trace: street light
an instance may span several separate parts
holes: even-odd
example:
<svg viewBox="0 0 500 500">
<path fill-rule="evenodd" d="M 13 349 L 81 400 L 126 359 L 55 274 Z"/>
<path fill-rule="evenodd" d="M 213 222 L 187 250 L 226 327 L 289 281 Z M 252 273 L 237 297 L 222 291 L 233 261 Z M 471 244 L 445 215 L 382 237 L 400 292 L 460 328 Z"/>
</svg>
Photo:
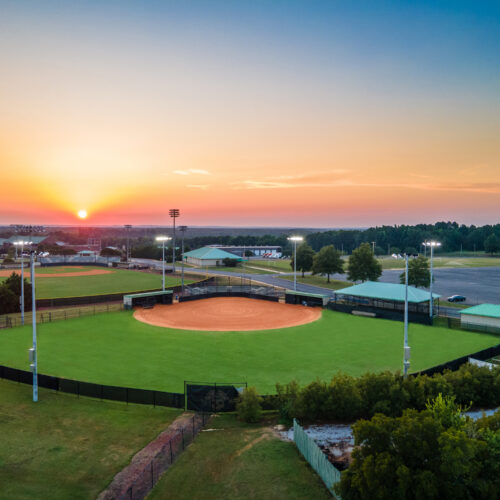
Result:
<svg viewBox="0 0 500 500">
<path fill-rule="evenodd" d="M 185 233 L 187 229 L 187 226 L 179 226 L 179 230 L 180 230 L 182 234 L 181 253 L 181 296 L 183 296 L 184 290 L 184 239 Z"/>
<path fill-rule="evenodd" d="M 296 277 L 296 252 L 297 242 L 303 241 L 303 237 L 299 236 L 292 236 L 287 238 L 288 240 L 293 242 L 294 244 L 294 290 L 295 292 L 297 288 Z"/>
<path fill-rule="evenodd" d="M 36 319 L 36 308 L 35 285 L 35 267 L 34 263 L 35 257 L 35 252 L 36 251 L 32 250 L 30 256 L 30 268 L 32 291 L 32 330 L 33 336 L 32 347 L 30 350 L 30 367 L 33 373 L 33 401 L 36 402 L 38 401 L 38 389 L 37 366 L 37 342 Z"/>
<path fill-rule="evenodd" d="M 176 249 L 176 241 L 175 226 L 175 222 L 176 218 L 180 216 L 180 210 L 178 209 L 170 209 L 169 212 L 170 217 L 173 218 L 173 251 L 172 249 L 173 255 L 172 269 L 174 273 L 175 271 Z"/>
<path fill-rule="evenodd" d="M 433 253 L 434 247 L 438 247 L 441 246 L 441 242 L 431 241 L 427 241 L 422 244 L 427 247 L 430 247 L 431 254 L 430 267 L 430 307 L 429 314 L 432 322 L 433 314 Z"/>
<path fill-rule="evenodd" d="M 404 321 L 404 351 L 403 370 L 404 376 L 406 379 L 409 369 L 410 361 L 410 348 L 408 345 L 408 254 L 405 254 L 405 298 Z"/>
<path fill-rule="evenodd" d="M 21 324 L 24 325 L 24 269 L 24 262 L 23 255 L 24 245 L 30 245 L 33 243 L 30 241 L 17 241 L 13 243 L 16 247 L 16 252 L 17 250 L 17 246 L 21 246 Z"/>
<path fill-rule="evenodd" d="M 155 238 L 157 242 L 158 241 L 162 242 L 162 290 L 165 291 L 165 242 L 171 240 L 171 238 L 167 236 L 158 236 Z"/>
</svg>

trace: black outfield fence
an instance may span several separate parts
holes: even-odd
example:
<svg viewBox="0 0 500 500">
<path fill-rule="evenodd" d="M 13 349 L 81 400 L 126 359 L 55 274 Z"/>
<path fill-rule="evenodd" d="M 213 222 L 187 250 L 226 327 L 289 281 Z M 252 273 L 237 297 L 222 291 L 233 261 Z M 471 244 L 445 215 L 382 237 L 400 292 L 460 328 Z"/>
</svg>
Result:
<svg viewBox="0 0 500 500">
<path fill-rule="evenodd" d="M 184 394 L 151 390 L 104 385 L 68 379 L 52 376 L 42 374 L 38 374 L 38 381 L 39 387 L 50 389 L 61 392 L 100 399 L 119 401 L 129 403 L 178 408 L 184 408 L 185 404 L 185 399 Z M 0 365 L 0 377 L 12 381 L 32 385 L 33 381 L 33 374 L 29 371 L 21 370 Z"/>
<path fill-rule="evenodd" d="M 459 367 L 465 363 L 467 363 L 469 358 L 473 358 L 478 360 L 485 361 L 496 356 L 500 355 L 500 343 L 498 345 L 488 348 L 482 350 L 474 353 L 469 354 L 442 364 L 438 365 L 422 371 L 411 374 L 412 375 L 432 375 L 436 373 L 441 373 L 447 370 L 455 371 L 459 369 Z"/>
</svg>

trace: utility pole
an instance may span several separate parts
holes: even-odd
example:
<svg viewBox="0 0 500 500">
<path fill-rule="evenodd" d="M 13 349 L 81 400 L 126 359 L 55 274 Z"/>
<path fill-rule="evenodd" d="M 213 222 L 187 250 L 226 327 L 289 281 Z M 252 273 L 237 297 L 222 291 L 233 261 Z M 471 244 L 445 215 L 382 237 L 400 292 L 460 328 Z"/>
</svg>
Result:
<svg viewBox="0 0 500 500">
<path fill-rule="evenodd" d="M 180 216 L 180 210 L 178 209 L 170 209 L 169 212 L 170 217 L 173 219 L 173 251 L 172 249 L 173 254 L 172 271 L 175 272 L 176 250 L 176 235 L 175 228 L 176 230 L 175 222 L 176 218 Z"/>
</svg>

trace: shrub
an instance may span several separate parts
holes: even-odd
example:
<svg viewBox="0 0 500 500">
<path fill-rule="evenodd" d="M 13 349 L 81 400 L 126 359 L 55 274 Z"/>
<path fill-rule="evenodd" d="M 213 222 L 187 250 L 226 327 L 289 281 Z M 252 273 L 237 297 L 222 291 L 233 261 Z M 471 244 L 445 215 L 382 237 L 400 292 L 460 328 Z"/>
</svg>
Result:
<svg viewBox="0 0 500 500">
<path fill-rule="evenodd" d="M 11 257 L 7 257 L 3 259 L 3 264 L 11 264 L 15 263 L 14 259 L 10 258 Z"/>
<path fill-rule="evenodd" d="M 252 423 L 258 422 L 261 418 L 262 411 L 261 404 L 261 399 L 258 395 L 255 387 L 244 388 L 243 393 L 239 396 L 236 408 L 237 410 L 238 418 L 245 421 L 245 422 Z"/>
</svg>

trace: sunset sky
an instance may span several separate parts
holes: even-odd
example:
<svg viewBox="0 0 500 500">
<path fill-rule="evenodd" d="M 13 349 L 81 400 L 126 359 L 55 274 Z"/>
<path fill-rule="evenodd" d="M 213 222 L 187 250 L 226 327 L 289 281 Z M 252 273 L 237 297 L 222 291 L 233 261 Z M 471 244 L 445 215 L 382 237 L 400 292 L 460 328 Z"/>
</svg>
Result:
<svg viewBox="0 0 500 500">
<path fill-rule="evenodd" d="M 500 211 L 500 2 L 480 1 L 280 1 L 74 1 L 0 1 L 0 224 L 19 223 L 56 224 L 78 223 L 77 210 L 88 211 L 87 224 L 164 224 L 171 206 L 181 209 L 181 224 L 200 225 L 349 227 L 453 220 L 468 224 L 498 223 Z"/>
</svg>

